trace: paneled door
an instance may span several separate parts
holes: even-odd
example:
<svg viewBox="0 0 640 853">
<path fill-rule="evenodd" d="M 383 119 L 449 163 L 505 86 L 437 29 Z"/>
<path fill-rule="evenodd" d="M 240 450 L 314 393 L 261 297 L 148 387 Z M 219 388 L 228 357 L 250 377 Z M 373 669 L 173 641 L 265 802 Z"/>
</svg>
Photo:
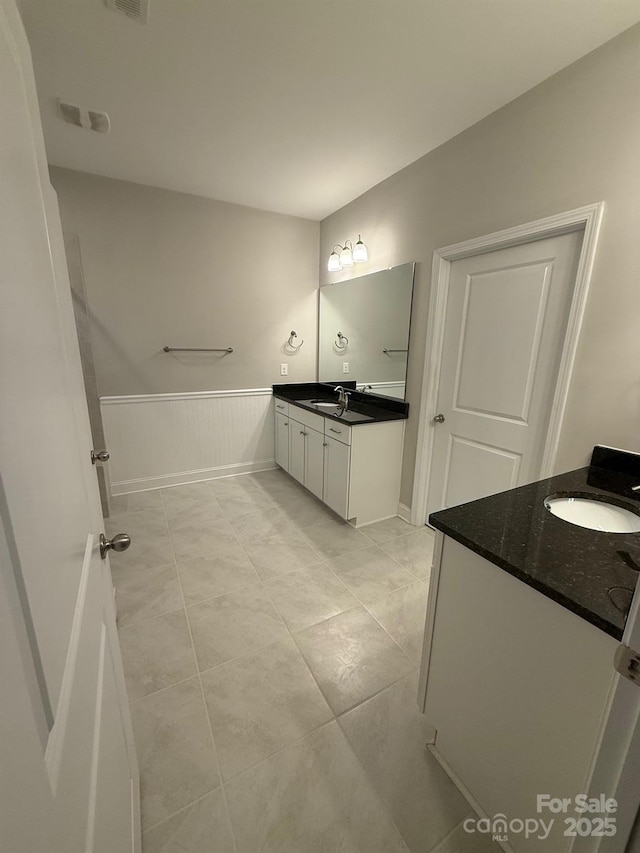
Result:
<svg viewBox="0 0 640 853">
<path fill-rule="evenodd" d="M 435 432 L 428 500 L 428 513 L 469 501 L 535 480 L 539 475 L 582 240 L 582 232 L 575 232 L 454 261 L 451 266 L 438 399 L 438 410 L 432 426 Z"/>
<path fill-rule="evenodd" d="M 90 431 L 57 202 L 49 180 L 29 48 L 14 0 L 0 0 L 0 367 L 0 679 L 0 849 L 9 853 L 127 853 L 140 849 L 138 775 L 117 636 L 109 562 L 101 559 L 99 541 L 103 523 L 97 483 L 90 459 Z"/>
</svg>

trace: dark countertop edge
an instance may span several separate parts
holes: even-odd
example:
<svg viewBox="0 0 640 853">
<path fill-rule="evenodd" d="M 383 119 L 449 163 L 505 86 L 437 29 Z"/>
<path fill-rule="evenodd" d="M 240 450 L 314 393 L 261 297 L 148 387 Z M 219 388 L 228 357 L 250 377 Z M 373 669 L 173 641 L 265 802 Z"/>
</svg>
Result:
<svg viewBox="0 0 640 853">
<path fill-rule="evenodd" d="M 323 383 L 304 383 L 300 385 L 276 385 L 272 386 L 274 397 L 330 420 L 339 422 L 349 426 L 359 426 L 407 419 L 409 405 L 403 401 L 396 401 L 391 398 L 384 398 L 384 404 L 380 404 L 371 400 L 369 395 L 361 395 L 368 398 L 366 402 L 358 400 L 353 400 L 348 410 L 355 414 L 361 414 L 367 418 L 362 420 L 344 419 L 336 415 L 318 409 L 314 406 L 298 400 L 295 396 L 306 388 L 308 393 Z M 386 405 L 387 399 L 395 409 L 402 407 L 406 411 L 395 411 Z M 325 389 L 319 388 L 317 393 L 321 395 L 328 385 L 334 385 L 338 383 L 324 383 Z M 366 413 L 357 410 L 362 408 L 367 409 Z M 360 392 L 353 392 L 360 397 Z"/>
<path fill-rule="evenodd" d="M 556 589 L 532 577 L 525 572 L 515 567 L 508 562 L 447 525 L 430 517 L 429 524 L 436 529 L 469 549 L 558 604 L 564 608 L 572 612 L 619 641 L 622 639 L 624 630 L 563 594 Z"/>
</svg>

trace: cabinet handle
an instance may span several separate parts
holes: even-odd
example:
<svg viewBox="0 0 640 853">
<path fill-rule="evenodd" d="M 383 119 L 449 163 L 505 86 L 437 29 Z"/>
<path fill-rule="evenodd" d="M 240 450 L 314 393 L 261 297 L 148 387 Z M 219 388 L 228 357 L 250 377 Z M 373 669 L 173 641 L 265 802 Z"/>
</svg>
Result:
<svg viewBox="0 0 640 853">
<path fill-rule="evenodd" d="M 305 436 L 307 435 L 307 433 L 303 431 L 300 431 L 299 434 Z"/>
<path fill-rule="evenodd" d="M 289 422 L 283 422 L 285 423 L 282 425 L 287 426 L 289 425 Z"/>
<path fill-rule="evenodd" d="M 283 405 L 278 405 L 277 403 L 276 408 L 280 409 L 284 409 L 286 407 Z"/>
<path fill-rule="evenodd" d="M 341 430 L 340 430 L 333 428 L 329 428 L 329 431 L 339 434 L 341 434 Z"/>
<path fill-rule="evenodd" d="M 327 442 L 323 442 L 323 447 L 327 447 L 328 445 L 328 443 Z"/>
</svg>

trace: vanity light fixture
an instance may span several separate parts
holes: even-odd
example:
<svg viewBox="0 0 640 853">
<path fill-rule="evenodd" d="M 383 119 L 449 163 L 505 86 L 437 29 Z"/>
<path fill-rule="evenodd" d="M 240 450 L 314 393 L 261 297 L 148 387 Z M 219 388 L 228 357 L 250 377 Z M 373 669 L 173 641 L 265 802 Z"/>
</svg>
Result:
<svg viewBox="0 0 640 853">
<path fill-rule="evenodd" d="M 358 240 L 354 247 L 348 239 L 344 245 L 339 244 L 335 244 L 328 260 L 328 271 L 333 272 L 338 271 L 346 267 L 351 267 L 355 263 L 362 263 L 368 261 L 368 251 L 359 234 Z"/>
</svg>

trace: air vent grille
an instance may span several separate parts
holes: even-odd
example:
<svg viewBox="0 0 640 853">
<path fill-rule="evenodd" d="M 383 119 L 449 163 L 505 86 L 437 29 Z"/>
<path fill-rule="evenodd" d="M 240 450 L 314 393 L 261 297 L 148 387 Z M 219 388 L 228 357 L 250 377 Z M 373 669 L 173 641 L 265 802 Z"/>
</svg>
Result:
<svg viewBox="0 0 640 853">
<path fill-rule="evenodd" d="M 106 6 L 116 12 L 123 14 L 132 19 L 143 23 L 147 23 L 149 0 L 104 0 Z"/>
</svg>

